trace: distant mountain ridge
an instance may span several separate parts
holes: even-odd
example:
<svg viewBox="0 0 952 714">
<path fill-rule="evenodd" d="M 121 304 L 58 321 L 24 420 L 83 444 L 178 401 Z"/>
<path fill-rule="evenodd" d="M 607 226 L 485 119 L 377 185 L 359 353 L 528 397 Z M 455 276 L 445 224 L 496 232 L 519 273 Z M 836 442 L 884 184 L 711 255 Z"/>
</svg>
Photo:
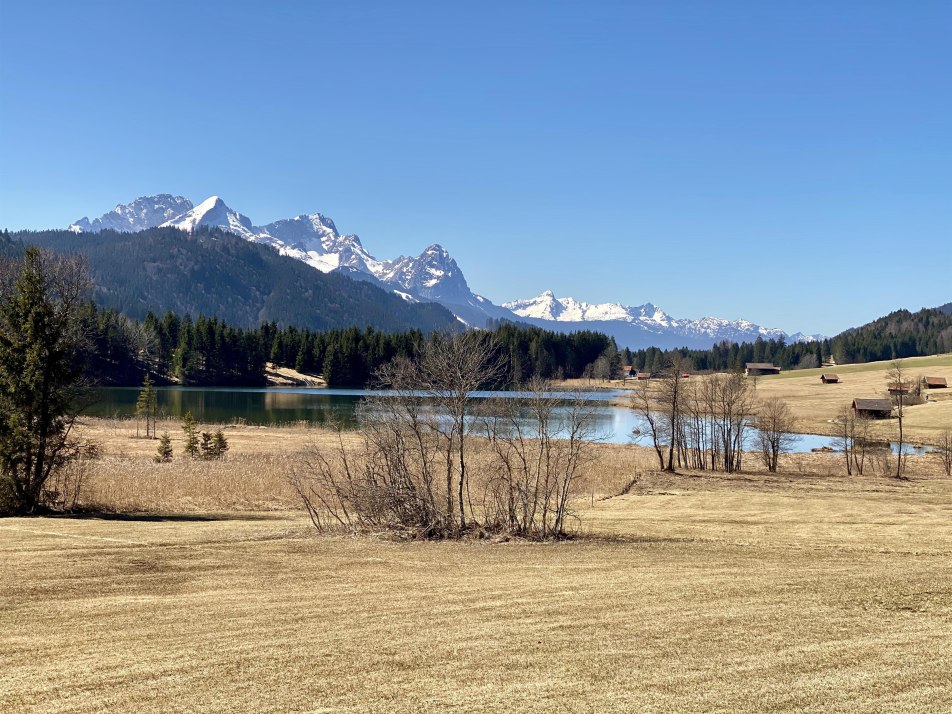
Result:
<svg viewBox="0 0 952 714">
<path fill-rule="evenodd" d="M 371 327 L 384 332 L 404 332 L 414 328 L 425 332 L 461 329 L 460 323 L 450 311 L 435 303 L 410 302 L 369 282 L 354 281 L 341 272 L 321 273 L 300 261 L 221 229 L 201 226 L 191 233 L 169 227 L 150 228 L 139 232 L 116 232 L 108 230 L 79 237 L 70 230 L 12 233 L 5 250 L 14 255 L 26 245 L 37 245 L 62 253 L 79 253 L 87 258 L 95 285 L 93 296 L 97 304 L 141 320 L 150 312 L 215 316 L 235 327 L 254 329 L 264 322 L 274 321 L 283 326 L 320 330 Z"/>
<path fill-rule="evenodd" d="M 597 330 L 614 336 L 619 345 L 634 348 L 649 346 L 704 348 L 724 340 L 739 341 L 785 337 L 789 341 L 809 341 L 822 336 L 786 335 L 782 330 L 762 327 L 747 321 L 707 317 L 695 320 L 673 318 L 651 303 L 633 307 L 612 303 L 595 305 L 569 298 L 557 298 L 550 290 L 534 298 L 496 305 L 472 290 L 455 259 L 439 243 L 428 246 L 419 256 L 400 256 L 392 260 L 377 259 L 363 245 L 356 234 L 341 234 L 331 219 L 319 213 L 304 214 L 263 225 L 254 225 L 250 218 L 228 207 L 221 198 L 215 195 L 196 205 L 181 196 L 161 194 L 137 199 L 93 220 L 83 218 L 68 227 L 74 233 L 96 233 L 101 231 L 136 232 L 155 227 L 167 227 L 192 232 L 201 227 L 222 229 L 253 243 L 267 245 L 322 272 L 340 272 L 387 289 L 409 302 L 436 302 L 448 309 L 468 326 L 481 327 L 491 321 L 505 320 L 527 323 L 562 332 Z"/>
<path fill-rule="evenodd" d="M 569 297 L 557 298 L 553 291 L 546 291 L 533 298 L 504 303 L 503 306 L 523 318 L 541 322 L 607 325 L 612 327 L 592 328 L 612 331 L 622 335 L 644 333 L 658 335 L 657 339 L 675 346 L 690 346 L 699 341 L 712 344 L 725 340 L 736 342 L 751 341 L 759 337 L 766 340 L 782 338 L 789 342 L 807 342 L 823 339 L 822 335 L 788 334 L 779 329 L 762 327 L 745 320 L 727 320 L 722 318 L 708 317 L 693 320 L 673 318 L 658 307 L 650 303 L 637 306 L 629 306 L 616 303 L 592 304 Z"/>
</svg>

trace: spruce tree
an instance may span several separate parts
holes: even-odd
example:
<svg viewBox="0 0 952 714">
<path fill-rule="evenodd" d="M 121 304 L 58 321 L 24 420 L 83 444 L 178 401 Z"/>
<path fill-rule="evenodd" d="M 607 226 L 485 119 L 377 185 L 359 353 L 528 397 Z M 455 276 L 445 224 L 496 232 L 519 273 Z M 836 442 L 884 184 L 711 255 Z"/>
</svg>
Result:
<svg viewBox="0 0 952 714">
<path fill-rule="evenodd" d="M 138 421 L 140 416 L 144 416 L 145 420 L 145 434 L 146 438 L 155 438 L 155 423 L 157 412 L 157 393 L 150 375 L 146 374 L 136 404 L 136 410 L 137 438 L 139 437 Z"/>
<path fill-rule="evenodd" d="M 49 478 L 78 452 L 78 445 L 69 435 L 84 396 L 82 353 L 85 341 L 79 317 L 83 297 L 89 283 L 85 266 L 80 260 L 59 258 L 32 247 L 27 249 L 21 263 L 3 263 L 0 278 L 0 501 L 6 500 L 8 508 L 16 513 L 32 513 L 40 505 L 44 486 Z"/>
<path fill-rule="evenodd" d="M 173 455 L 173 450 L 169 433 L 167 431 L 162 433 L 154 460 L 157 463 L 167 463 L 172 461 Z"/>
<path fill-rule="evenodd" d="M 213 448 L 215 456 L 218 460 L 223 460 L 227 451 L 228 451 L 229 447 L 227 440 L 222 430 L 218 429 L 213 436 Z"/>
<path fill-rule="evenodd" d="M 190 411 L 187 411 L 182 419 L 182 428 L 184 435 L 183 453 L 190 458 L 197 458 L 199 455 L 199 444 L 196 423 Z"/>
</svg>

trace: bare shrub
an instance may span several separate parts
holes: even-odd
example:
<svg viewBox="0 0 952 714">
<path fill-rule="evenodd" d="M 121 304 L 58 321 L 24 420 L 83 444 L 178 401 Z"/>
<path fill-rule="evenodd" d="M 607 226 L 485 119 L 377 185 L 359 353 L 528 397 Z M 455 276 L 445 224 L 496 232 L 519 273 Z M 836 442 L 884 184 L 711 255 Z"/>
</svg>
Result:
<svg viewBox="0 0 952 714">
<path fill-rule="evenodd" d="M 777 471 L 780 454 L 786 452 L 799 440 L 799 436 L 793 432 L 796 427 L 796 420 L 789 406 L 785 401 L 778 399 L 768 399 L 761 402 L 757 417 L 757 440 L 764 465 L 771 472 Z"/>
<path fill-rule="evenodd" d="M 568 505 L 591 435 L 593 407 L 582 402 L 554 398 L 543 381 L 532 384 L 528 398 L 477 399 L 473 392 L 501 375 L 492 340 L 476 332 L 431 341 L 416 361 L 396 360 L 380 371 L 381 382 L 390 388 L 386 393 L 366 399 L 358 409 L 359 431 L 348 439 L 340 430 L 336 449 L 311 449 L 304 468 L 296 470 L 290 480 L 317 529 L 340 528 L 353 532 L 384 530 L 421 538 L 459 537 L 473 531 L 502 531 L 527 537 L 546 538 L 563 535 L 570 515 Z M 480 429 L 486 438 L 472 442 Z M 559 419 L 554 416 L 558 406 L 564 407 Z"/>
<path fill-rule="evenodd" d="M 486 526 L 493 529 L 528 537 L 544 538 L 565 535 L 567 521 L 572 515 L 569 509 L 570 498 L 574 496 L 581 465 L 586 461 L 594 440 L 594 407 L 578 396 L 568 399 L 551 395 L 549 383 L 543 381 L 534 381 L 524 388 L 529 397 L 494 400 L 491 414 L 483 418 L 494 455 L 493 466 L 495 475 L 489 479 L 484 492 L 483 509 Z"/>
<path fill-rule="evenodd" d="M 870 436 L 870 419 L 856 414 L 848 405 L 842 409 L 838 417 L 837 422 L 839 429 L 833 443 L 835 448 L 844 454 L 845 462 L 848 476 L 853 475 L 854 471 L 858 475 L 863 475 L 867 460 L 867 454 L 873 445 Z"/>
<path fill-rule="evenodd" d="M 83 489 L 91 470 L 92 462 L 100 460 L 101 448 L 95 441 L 79 444 L 72 458 L 67 461 L 62 468 L 53 473 L 44 485 L 42 496 L 42 503 L 51 510 L 67 512 L 76 510 L 84 494 Z"/>
</svg>

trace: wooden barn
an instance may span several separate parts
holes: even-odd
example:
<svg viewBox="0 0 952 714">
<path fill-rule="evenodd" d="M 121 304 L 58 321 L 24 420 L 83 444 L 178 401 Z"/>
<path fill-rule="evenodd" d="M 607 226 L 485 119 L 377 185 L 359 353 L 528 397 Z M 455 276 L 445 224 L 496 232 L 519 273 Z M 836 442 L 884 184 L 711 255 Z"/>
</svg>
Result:
<svg viewBox="0 0 952 714">
<path fill-rule="evenodd" d="M 911 393 L 913 385 L 907 382 L 897 383 L 888 383 L 887 390 L 891 396 L 908 395 Z"/>
<path fill-rule="evenodd" d="M 892 414 L 893 405 L 891 400 L 886 398 L 855 398 L 852 403 L 852 409 L 855 415 L 859 417 L 874 419 L 881 419 L 890 418 Z"/>
<path fill-rule="evenodd" d="M 924 387 L 928 389 L 934 389 L 947 388 L 948 386 L 946 377 L 924 377 L 922 382 Z"/>
<path fill-rule="evenodd" d="M 781 372 L 780 368 L 770 363 L 746 363 L 745 375 L 750 376 L 775 375 Z"/>
<path fill-rule="evenodd" d="M 821 382 L 825 384 L 832 384 L 839 383 L 840 379 L 838 375 L 834 373 L 825 373 L 821 375 Z"/>
<path fill-rule="evenodd" d="M 643 371 L 638 371 L 636 377 L 637 380 L 650 380 L 653 373 Z"/>
</svg>

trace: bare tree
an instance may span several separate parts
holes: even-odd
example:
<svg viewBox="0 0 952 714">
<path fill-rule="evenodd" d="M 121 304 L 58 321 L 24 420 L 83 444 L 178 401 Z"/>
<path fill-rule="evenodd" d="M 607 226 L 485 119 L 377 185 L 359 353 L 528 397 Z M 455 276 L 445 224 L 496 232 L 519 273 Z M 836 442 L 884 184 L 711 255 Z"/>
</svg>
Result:
<svg viewBox="0 0 952 714">
<path fill-rule="evenodd" d="M 799 436 L 793 432 L 796 427 L 796 419 L 786 402 L 779 399 L 771 398 L 761 402 L 757 417 L 757 438 L 764 464 L 770 472 L 777 472 L 780 454 L 787 451 L 799 440 Z"/>
<path fill-rule="evenodd" d="M 870 419 L 855 413 L 851 407 L 847 406 L 840 411 L 837 420 L 839 430 L 834 440 L 834 447 L 844 454 L 848 477 L 855 471 L 857 475 L 863 475 L 866 464 L 867 454 L 870 447 Z"/>
<path fill-rule="evenodd" d="M 887 371 L 886 377 L 889 390 L 894 396 L 898 421 L 898 452 L 895 475 L 896 479 L 904 479 L 903 475 L 906 459 L 904 452 L 904 434 L 903 429 L 905 397 L 908 389 L 911 385 L 910 376 L 901 359 L 897 359 L 890 363 L 890 367 Z"/>
<path fill-rule="evenodd" d="M 674 460 L 676 453 L 680 464 L 683 431 L 682 416 L 685 396 L 684 391 L 684 373 L 690 366 L 689 361 L 676 350 L 667 356 L 663 370 L 663 375 L 660 381 L 657 401 L 667 420 L 668 444 L 666 465 L 662 468 L 670 472 L 674 472 Z"/>
<path fill-rule="evenodd" d="M 594 438 L 594 406 L 579 397 L 553 396 L 547 382 L 536 380 L 523 387 L 529 396 L 494 400 L 493 410 L 484 419 L 494 456 L 494 475 L 487 484 L 483 508 L 488 525 L 519 535 L 544 538 L 564 535 L 569 515 L 569 504 L 580 467 L 585 460 Z"/>
<path fill-rule="evenodd" d="M 452 496 L 454 478 L 456 483 L 456 492 L 460 530 L 466 530 L 466 516 L 465 512 L 467 421 L 476 398 L 473 392 L 494 385 L 506 376 L 505 363 L 500 359 L 498 346 L 490 333 L 472 330 L 456 335 L 441 335 L 429 340 L 415 364 L 416 370 L 409 385 L 431 398 L 450 418 L 450 429 L 442 432 L 449 444 L 446 463 L 447 512 L 453 514 Z M 451 456 L 455 446 L 455 455 Z"/>
<path fill-rule="evenodd" d="M 937 450 L 945 475 L 948 477 L 952 476 L 952 430 L 947 429 L 942 432 Z"/>
<path fill-rule="evenodd" d="M 725 472 L 731 473 L 742 470 L 743 451 L 746 444 L 747 428 L 754 411 L 753 391 L 745 377 L 739 373 L 712 375 L 710 389 L 707 395 L 711 401 L 708 407 L 713 419 L 721 464 Z"/>
<path fill-rule="evenodd" d="M 645 380 L 631 392 L 631 408 L 638 413 L 645 428 L 636 431 L 634 437 L 638 440 L 646 437 L 650 438 L 652 446 L 659 460 L 659 469 L 664 470 L 665 466 L 664 453 L 664 446 L 666 438 L 665 424 L 659 409 L 656 397 L 652 391 L 649 381 Z"/>
</svg>

